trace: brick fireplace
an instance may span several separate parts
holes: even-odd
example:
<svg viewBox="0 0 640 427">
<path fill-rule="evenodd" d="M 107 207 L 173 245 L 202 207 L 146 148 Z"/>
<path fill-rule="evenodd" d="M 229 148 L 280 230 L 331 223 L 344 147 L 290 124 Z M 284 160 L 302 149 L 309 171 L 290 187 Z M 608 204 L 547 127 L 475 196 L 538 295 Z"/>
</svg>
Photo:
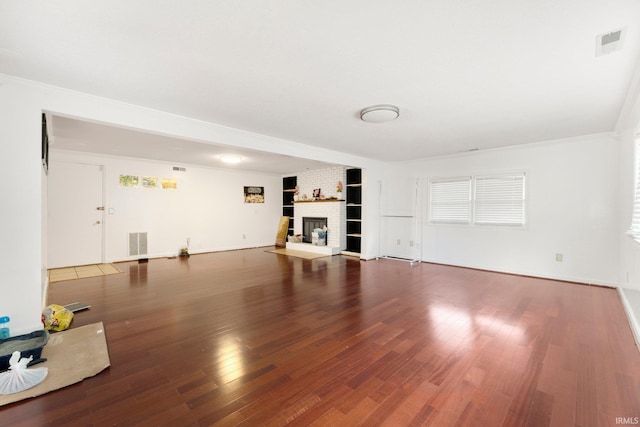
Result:
<svg viewBox="0 0 640 427">
<path fill-rule="evenodd" d="M 326 218 L 328 231 L 327 236 L 327 246 L 335 248 L 339 251 L 346 249 L 346 205 L 344 201 L 311 201 L 307 202 L 296 202 L 294 206 L 294 234 L 304 234 L 303 225 L 303 218 Z"/>
</svg>

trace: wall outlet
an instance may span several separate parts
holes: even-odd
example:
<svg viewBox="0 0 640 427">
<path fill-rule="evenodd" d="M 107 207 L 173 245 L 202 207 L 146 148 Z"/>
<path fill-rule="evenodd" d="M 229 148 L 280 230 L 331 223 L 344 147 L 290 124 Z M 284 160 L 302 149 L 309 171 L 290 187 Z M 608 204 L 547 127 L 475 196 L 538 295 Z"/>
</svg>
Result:
<svg viewBox="0 0 640 427">
<path fill-rule="evenodd" d="M 556 253 L 555 256 L 555 260 L 558 262 L 562 262 L 563 260 L 563 254 L 561 253 Z"/>
<path fill-rule="evenodd" d="M 413 247 L 414 246 L 414 242 L 412 239 L 409 244 L 410 247 Z"/>
<path fill-rule="evenodd" d="M 190 239 L 188 236 L 186 239 L 187 246 L 191 245 L 190 244 Z"/>
<path fill-rule="evenodd" d="M 400 245 L 401 244 L 401 240 L 399 239 L 397 239 L 397 245 Z"/>
<path fill-rule="evenodd" d="M 243 234 L 242 237 L 242 239 L 246 239 L 246 234 Z"/>
</svg>

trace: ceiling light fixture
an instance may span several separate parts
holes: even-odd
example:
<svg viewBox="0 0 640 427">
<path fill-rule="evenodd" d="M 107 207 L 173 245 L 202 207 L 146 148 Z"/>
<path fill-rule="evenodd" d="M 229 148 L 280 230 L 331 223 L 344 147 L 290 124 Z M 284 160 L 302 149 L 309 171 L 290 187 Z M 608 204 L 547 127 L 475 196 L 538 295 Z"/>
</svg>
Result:
<svg viewBox="0 0 640 427">
<path fill-rule="evenodd" d="M 360 115 L 361 120 L 366 122 L 375 123 L 380 123 L 389 122 L 394 120 L 399 117 L 399 108 L 395 106 L 386 104 L 376 105 L 361 110 Z"/>
<path fill-rule="evenodd" d="M 227 155 L 226 154 L 218 156 L 220 160 L 226 163 L 233 164 L 234 164 L 238 163 L 242 161 L 242 156 L 236 155 Z"/>
</svg>

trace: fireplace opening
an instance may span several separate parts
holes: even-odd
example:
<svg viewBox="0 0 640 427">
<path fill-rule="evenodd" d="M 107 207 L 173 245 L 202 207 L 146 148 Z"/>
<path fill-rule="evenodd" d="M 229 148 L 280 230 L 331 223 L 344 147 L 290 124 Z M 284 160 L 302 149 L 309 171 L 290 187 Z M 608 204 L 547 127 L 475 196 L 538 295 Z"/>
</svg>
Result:
<svg viewBox="0 0 640 427">
<path fill-rule="evenodd" d="M 303 242 L 308 243 L 312 243 L 312 233 L 314 229 L 318 228 L 322 229 L 325 226 L 327 226 L 327 218 L 317 217 L 303 217 L 302 220 L 303 229 L 302 230 L 303 238 Z"/>
</svg>

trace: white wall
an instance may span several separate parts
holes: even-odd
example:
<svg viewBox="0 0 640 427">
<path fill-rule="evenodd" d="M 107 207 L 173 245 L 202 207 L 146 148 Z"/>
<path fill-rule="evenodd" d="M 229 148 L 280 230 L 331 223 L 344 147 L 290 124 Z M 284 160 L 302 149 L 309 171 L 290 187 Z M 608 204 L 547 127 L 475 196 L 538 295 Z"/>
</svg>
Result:
<svg viewBox="0 0 640 427">
<path fill-rule="evenodd" d="M 40 321 L 42 297 L 42 259 L 43 253 L 41 237 L 42 220 L 42 194 L 41 190 L 43 181 L 41 162 L 41 111 L 37 96 L 35 92 L 0 83 L 0 115 L 2 123 L 0 127 L 0 143 L 2 154 L 0 173 L 0 181 L 2 188 L 2 209 L 0 209 L 0 223 L 2 227 L 0 233 L 0 316 L 11 316 L 11 335 L 26 333 L 42 327 Z"/>
<path fill-rule="evenodd" d="M 619 118 L 616 129 L 620 141 L 619 162 L 619 184 L 620 218 L 619 238 L 620 250 L 620 270 L 621 286 L 629 290 L 640 291 L 640 245 L 624 233 L 631 224 L 633 201 L 635 190 L 635 140 L 640 137 L 640 63 L 633 80 L 624 106 Z M 637 307 L 637 315 L 640 320 L 640 307 Z"/>
<path fill-rule="evenodd" d="M 380 243 L 381 229 L 381 222 L 382 184 L 385 179 L 385 171 L 386 167 L 369 167 L 362 169 L 362 200 L 361 259 L 373 259 L 382 255 L 382 248 Z"/>
<path fill-rule="evenodd" d="M 462 155 L 398 164 L 390 172 L 394 182 L 412 182 L 408 177 L 420 179 L 421 185 L 418 200 L 406 199 L 403 211 L 410 212 L 414 203 L 419 206 L 421 235 L 421 260 L 505 272 L 608 285 L 618 285 L 618 248 L 619 242 L 618 209 L 618 141 L 609 135 L 593 135 L 584 137 L 529 145 L 524 147 L 469 153 Z M 515 170 L 525 171 L 527 176 L 528 204 L 528 224 L 524 229 L 452 225 L 437 225 L 428 223 L 428 178 L 506 172 Z M 555 253 L 563 253 L 563 263 L 555 260 Z M 389 235 L 387 241 L 393 243 L 397 237 Z M 395 210 L 399 210 L 399 200 L 394 200 Z M 404 235 L 397 239 L 406 239 L 407 228 L 403 228 Z"/>
<path fill-rule="evenodd" d="M 51 158 L 51 168 L 62 168 L 69 162 L 96 164 L 105 166 L 105 255 L 105 262 L 139 258 L 128 256 L 128 232 L 148 232 L 149 257 L 177 255 L 182 247 L 186 247 L 186 239 L 190 238 L 189 251 L 193 253 L 272 245 L 275 241 L 278 223 L 282 212 L 282 180 L 280 175 L 253 173 L 114 157 L 92 155 L 53 150 Z M 177 190 L 120 187 L 119 175 L 148 176 L 162 178 L 176 178 Z M 243 186 L 261 186 L 265 188 L 265 204 L 245 204 L 243 196 Z M 173 166 L 186 167 L 186 172 L 173 171 Z M 51 210 L 55 207 L 56 200 L 48 200 Z"/>
<path fill-rule="evenodd" d="M 630 228 L 633 206 L 633 198 L 635 190 L 634 185 L 635 180 L 634 149 L 634 136 L 631 134 L 626 134 L 621 138 L 620 147 L 620 182 L 619 186 L 620 210 L 620 227 L 618 231 L 620 237 L 619 241 L 620 249 L 620 283 L 622 287 L 632 290 L 640 291 L 640 245 L 624 232 Z"/>
<path fill-rule="evenodd" d="M 419 203 L 420 179 L 412 174 L 411 169 L 407 171 L 391 171 L 382 184 L 383 194 L 381 201 L 382 210 L 381 217 L 381 235 L 380 239 L 381 247 L 384 248 L 382 255 L 413 260 L 420 259 L 420 238 L 419 234 L 420 218 Z"/>
<path fill-rule="evenodd" d="M 640 245 L 631 238 L 625 234 L 631 223 L 633 200 L 635 189 L 635 140 L 640 136 L 640 69 L 638 67 L 622 112 L 619 118 L 616 130 L 619 136 L 620 143 L 619 160 L 619 190 L 620 216 L 618 233 L 619 237 L 619 262 L 620 292 L 635 334 L 637 344 L 640 348 Z"/>
</svg>

